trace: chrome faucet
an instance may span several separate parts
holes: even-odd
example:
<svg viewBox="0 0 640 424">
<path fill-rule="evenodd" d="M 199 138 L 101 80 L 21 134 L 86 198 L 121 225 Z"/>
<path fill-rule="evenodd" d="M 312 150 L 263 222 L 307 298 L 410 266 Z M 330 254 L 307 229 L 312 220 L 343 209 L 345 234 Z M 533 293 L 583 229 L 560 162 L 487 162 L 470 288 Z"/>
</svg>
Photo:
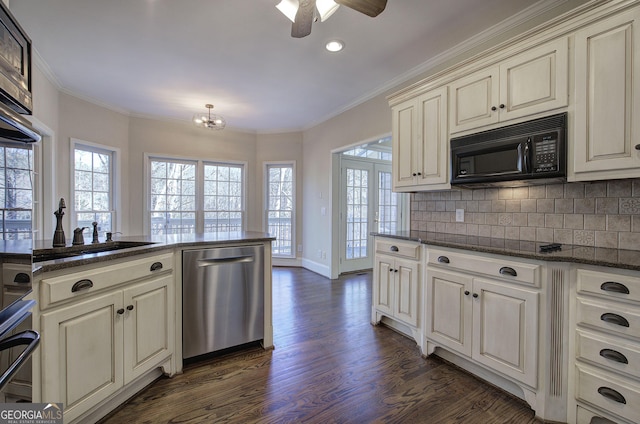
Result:
<svg viewBox="0 0 640 424">
<path fill-rule="evenodd" d="M 57 211 L 54 211 L 54 215 L 56 216 L 56 226 L 53 238 L 53 247 L 63 247 L 66 245 L 66 241 L 64 232 L 62 224 L 62 220 L 64 215 L 63 209 L 66 208 L 65 202 L 62 197 L 59 202 L 59 207 Z"/>
</svg>

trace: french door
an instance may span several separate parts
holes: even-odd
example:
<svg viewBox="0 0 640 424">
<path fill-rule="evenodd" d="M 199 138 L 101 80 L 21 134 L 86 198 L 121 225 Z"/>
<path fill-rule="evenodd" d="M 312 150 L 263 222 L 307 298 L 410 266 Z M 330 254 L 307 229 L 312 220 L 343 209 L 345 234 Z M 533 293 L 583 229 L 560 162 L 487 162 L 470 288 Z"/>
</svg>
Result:
<svg viewBox="0 0 640 424">
<path fill-rule="evenodd" d="M 402 217 L 400 195 L 391 191 L 391 165 L 364 161 L 346 159 L 342 157 L 341 162 L 341 202 L 340 225 L 340 273 L 373 268 L 373 249 L 371 231 L 391 231 L 399 229 Z"/>
</svg>

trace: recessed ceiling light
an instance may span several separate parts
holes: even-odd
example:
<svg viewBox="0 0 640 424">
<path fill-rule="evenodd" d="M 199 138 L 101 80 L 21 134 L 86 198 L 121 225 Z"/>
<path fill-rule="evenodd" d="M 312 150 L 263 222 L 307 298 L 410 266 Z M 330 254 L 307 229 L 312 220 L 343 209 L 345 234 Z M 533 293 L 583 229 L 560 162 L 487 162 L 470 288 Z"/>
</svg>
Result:
<svg viewBox="0 0 640 424">
<path fill-rule="evenodd" d="M 339 40 L 330 40 L 326 45 L 326 49 L 331 52 L 337 52 L 341 51 L 344 47 L 344 42 L 343 42 Z"/>
</svg>

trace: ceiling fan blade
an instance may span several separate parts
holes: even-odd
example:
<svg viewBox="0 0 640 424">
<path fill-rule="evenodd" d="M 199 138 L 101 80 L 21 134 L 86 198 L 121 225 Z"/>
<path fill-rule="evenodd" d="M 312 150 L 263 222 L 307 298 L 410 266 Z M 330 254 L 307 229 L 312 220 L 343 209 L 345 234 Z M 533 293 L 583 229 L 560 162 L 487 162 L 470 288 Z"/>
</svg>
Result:
<svg viewBox="0 0 640 424">
<path fill-rule="evenodd" d="M 311 29 L 314 18 L 315 0 L 300 0 L 300 4 L 293 24 L 291 33 L 292 37 L 299 38 L 305 37 L 311 33 Z"/>
<path fill-rule="evenodd" d="M 367 15 L 371 17 L 375 17 L 379 15 L 384 10 L 386 6 L 387 0 L 333 0 L 338 4 L 343 5 L 357 11 Z"/>
</svg>

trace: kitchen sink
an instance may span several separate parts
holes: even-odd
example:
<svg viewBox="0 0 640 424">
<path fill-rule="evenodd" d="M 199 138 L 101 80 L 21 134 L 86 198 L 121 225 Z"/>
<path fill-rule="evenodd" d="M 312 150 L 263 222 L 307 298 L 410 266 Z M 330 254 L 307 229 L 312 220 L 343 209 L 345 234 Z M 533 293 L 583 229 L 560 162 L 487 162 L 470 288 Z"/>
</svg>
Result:
<svg viewBox="0 0 640 424">
<path fill-rule="evenodd" d="M 47 249 L 38 249 L 33 251 L 33 262 L 40 262 L 67 258 L 78 257 L 83 255 L 107 252 L 131 248 L 145 246 L 155 244 L 151 242 L 133 241 L 114 241 L 103 243 Z"/>
</svg>

